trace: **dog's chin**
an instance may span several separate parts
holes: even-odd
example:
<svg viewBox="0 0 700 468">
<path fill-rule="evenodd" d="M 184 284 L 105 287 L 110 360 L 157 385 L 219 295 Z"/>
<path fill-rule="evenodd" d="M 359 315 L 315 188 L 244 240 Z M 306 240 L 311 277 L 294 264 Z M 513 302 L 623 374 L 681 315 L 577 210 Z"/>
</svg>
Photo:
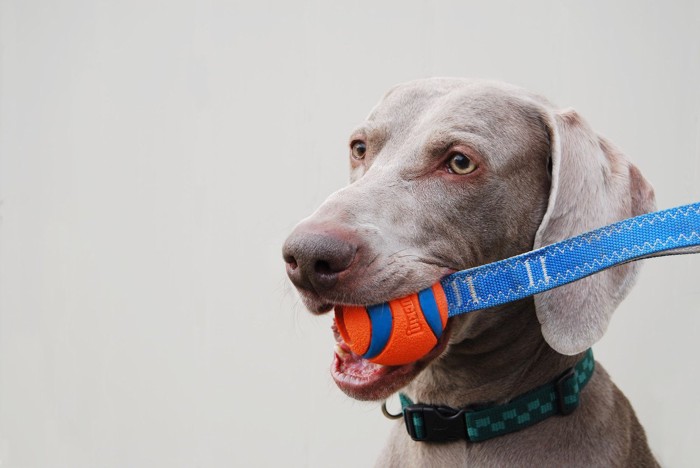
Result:
<svg viewBox="0 0 700 468">
<path fill-rule="evenodd" d="M 352 352 L 350 348 L 343 340 L 338 331 L 334 320 L 332 327 L 336 341 L 335 353 L 331 369 L 331 374 L 337 386 L 350 397 L 359 400 L 373 401 L 386 399 L 409 383 L 434 360 L 443 354 L 449 341 L 450 331 L 450 322 L 446 327 L 436 345 L 426 356 L 414 362 L 398 366 L 386 366 L 374 363 Z"/>
</svg>

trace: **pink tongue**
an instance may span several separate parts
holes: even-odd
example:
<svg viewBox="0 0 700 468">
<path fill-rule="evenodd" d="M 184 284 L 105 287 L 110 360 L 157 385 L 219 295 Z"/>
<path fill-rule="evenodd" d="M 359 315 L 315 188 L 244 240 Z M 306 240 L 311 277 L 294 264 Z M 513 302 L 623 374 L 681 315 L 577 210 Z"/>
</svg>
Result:
<svg viewBox="0 0 700 468">
<path fill-rule="evenodd" d="M 367 378 L 382 374 L 386 371 L 387 367 L 373 363 L 351 352 L 350 352 L 343 357 L 339 357 L 340 364 L 339 369 L 341 372 L 351 376 L 362 378 Z"/>
</svg>

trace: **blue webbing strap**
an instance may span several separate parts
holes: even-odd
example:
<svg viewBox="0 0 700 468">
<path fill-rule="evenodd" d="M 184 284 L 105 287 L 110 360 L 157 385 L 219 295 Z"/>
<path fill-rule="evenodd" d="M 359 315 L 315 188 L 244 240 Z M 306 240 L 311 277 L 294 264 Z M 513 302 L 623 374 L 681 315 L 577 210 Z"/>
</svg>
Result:
<svg viewBox="0 0 700 468">
<path fill-rule="evenodd" d="M 447 297 L 449 316 L 455 315 L 508 303 L 567 284 L 616 265 L 669 250 L 700 245 L 700 202 L 692 204 L 647 214 L 621 221 L 542 248 L 500 261 L 451 274 L 440 281 Z"/>
</svg>

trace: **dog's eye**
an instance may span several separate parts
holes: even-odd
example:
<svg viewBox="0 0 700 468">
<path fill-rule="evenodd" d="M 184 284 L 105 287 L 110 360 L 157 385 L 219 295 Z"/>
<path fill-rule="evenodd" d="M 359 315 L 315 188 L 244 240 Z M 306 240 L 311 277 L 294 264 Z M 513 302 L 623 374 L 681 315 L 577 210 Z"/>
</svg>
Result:
<svg viewBox="0 0 700 468">
<path fill-rule="evenodd" d="M 352 156 L 356 159 L 363 159 L 365 155 L 366 151 L 366 144 L 362 141 L 356 140 L 351 143 L 351 150 Z"/>
<path fill-rule="evenodd" d="M 461 153 L 454 153 L 448 161 L 447 165 L 448 171 L 455 174 L 462 175 L 468 174 L 474 171 L 477 167 L 475 163 L 468 157 Z"/>
</svg>

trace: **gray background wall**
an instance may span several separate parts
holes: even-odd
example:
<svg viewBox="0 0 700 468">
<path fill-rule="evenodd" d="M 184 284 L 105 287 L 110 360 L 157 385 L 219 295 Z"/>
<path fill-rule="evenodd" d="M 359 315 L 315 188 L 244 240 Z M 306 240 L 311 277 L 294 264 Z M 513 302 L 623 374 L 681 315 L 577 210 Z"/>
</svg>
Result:
<svg viewBox="0 0 700 468">
<path fill-rule="evenodd" d="M 376 405 L 349 401 L 335 387 L 327 373 L 333 351 L 329 317 L 313 318 L 304 311 L 285 278 L 279 247 L 294 224 L 346 181 L 348 132 L 394 83 L 425 76 L 470 76 L 503 79 L 538 91 L 563 106 L 574 106 L 595 127 L 628 153 L 655 186 L 660 208 L 700 200 L 700 7 L 697 2 L 574 2 L 560 1 L 244 2 L 208 0 L 130 1 L 104 0 L 1 0 L 0 11 L 0 467 L 368 466 L 374 460 L 390 427 Z M 633 403 L 659 459 L 667 466 L 698 466 L 697 431 L 699 375 L 694 357 L 700 329 L 700 258 L 682 257 L 649 261 L 635 290 L 619 309 L 605 338 L 595 347 L 597 356 Z"/>
</svg>

